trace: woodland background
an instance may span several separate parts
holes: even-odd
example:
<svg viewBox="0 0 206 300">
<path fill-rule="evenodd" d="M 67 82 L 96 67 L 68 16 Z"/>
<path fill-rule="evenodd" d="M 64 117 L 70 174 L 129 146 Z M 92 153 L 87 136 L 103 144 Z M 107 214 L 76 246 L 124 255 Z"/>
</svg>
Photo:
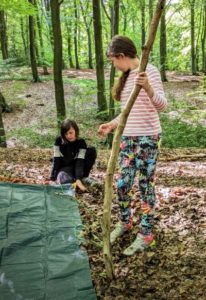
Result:
<svg viewBox="0 0 206 300">
<path fill-rule="evenodd" d="M 104 181 L 105 171 L 110 150 L 111 140 L 104 140 L 96 135 L 99 124 L 114 117 L 119 111 L 119 104 L 111 98 L 110 90 L 117 75 L 106 59 L 105 53 L 108 43 L 113 35 L 117 33 L 129 36 L 135 41 L 139 55 L 147 37 L 147 32 L 157 1 L 151 0 L 63 0 L 0 0 L 0 122 L 0 181 L 36 184 L 47 184 L 50 172 L 53 142 L 57 134 L 60 121 L 66 117 L 75 119 L 80 127 L 80 132 L 87 142 L 97 147 L 98 157 L 92 176 L 97 179 Z M 136 233 L 136 225 L 131 235 L 127 236 L 112 248 L 116 279 L 111 281 L 107 279 L 104 267 L 101 246 L 101 223 L 103 199 L 102 190 L 97 190 L 77 196 L 84 226 L 85 244 L 89 257 L 92 275 L 98 299 L 167 300 L 206 300 L 206 268 L 205 264 L 206 222 L 206 81 L 206 0 L 172 0 L 167 3 L 150 57 L 150 62 L 159 68 L 168 101 L 168 109 L 160 115 L 163 132 L 161 155 L 157 169 L 156 189 L 158 198 L 156 220 L 157 249 L 128 258 L 122 257 L 122 249 L 126 248 L 134 238 Z M 133 190 L 133 207 L 136 223 L 138 223 L 139 195 L 136 181 Z M 112 224 L 117 221 L 117 203 L 114 196 L 114 202 L 112 208 Z"/>
</svg>

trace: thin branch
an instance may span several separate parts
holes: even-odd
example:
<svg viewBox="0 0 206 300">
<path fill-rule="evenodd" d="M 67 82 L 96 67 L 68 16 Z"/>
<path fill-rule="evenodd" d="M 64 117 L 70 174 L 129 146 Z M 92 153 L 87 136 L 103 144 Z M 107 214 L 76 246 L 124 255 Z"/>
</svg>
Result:
<svg viewBox="0 0 206 300">
<path fill-rule="evenodd" d="M 107 11 L 104 3 L 103 0 L 101 0 L 101 4 L 105 13 L 105 14 L 110 22 L 111 24 L 111 18 L 108 13 Z"/>
</svg>

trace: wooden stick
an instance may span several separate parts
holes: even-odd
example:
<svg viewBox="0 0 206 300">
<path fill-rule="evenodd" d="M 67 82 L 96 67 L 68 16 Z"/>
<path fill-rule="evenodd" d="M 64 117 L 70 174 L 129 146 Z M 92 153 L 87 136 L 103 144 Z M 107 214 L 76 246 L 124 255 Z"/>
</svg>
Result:
<svg viewBox="0 0 206 300">
<path fill-rule="evenodd" d="M 119 124 L 116 130 L 112 146 L 111 154 L 109 160 L 107 168 L 105 184 L 105 192 L 103 210 L 103 220 L 102 224 L 103 234 L 103 249 L 104 261 L 107 275 L 110 279 L 114 279 L 114 274 L 110 244 L 110 234 L 111 212 L 111 207 L 113 191 L 112 185 L 113 181 L 113 177 L 120 146 L 120 139 L 127 121 L 128 116 L 137 97 L 140 91 L 141 87 L 140 85 L 135 85 L 132 91 L 125 107 L 121 114 Z M 159 0 L 156 10 L 150 25 L 148 39 L 145 45 L 142 49 L 142 54 L 140 60 L 140 64 L 138 72 L 142 72 L 145 71 L 149 58 L 149 54 L 153 44 L 157 30 L 160 18 L 165 5 L 165 0 Z"/>
</svg>

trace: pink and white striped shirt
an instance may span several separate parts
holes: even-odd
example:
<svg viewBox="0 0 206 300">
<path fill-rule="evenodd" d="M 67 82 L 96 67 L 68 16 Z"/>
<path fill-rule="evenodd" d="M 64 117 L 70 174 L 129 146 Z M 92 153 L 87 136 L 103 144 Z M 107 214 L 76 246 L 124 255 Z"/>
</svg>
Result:
<svg viewBox="0 0 206 300">
<path fill-rule="evenodd" d="M 167 100 L 164 93 L 163 86 L 161 80 L 160 74 L 157 68 L 149 64 L 146 69 L 147 75 L 150 83 L 154 90 L 154 94 L 152 98 L 149 97 L 143 88 L 141 89 L 139 94 L 129 114 L 125 128 L 123 132 L 123 136 L 150 136 L 155 135 L 161 132 L 161 127 L 158 112 L 162 111 L 166 108 L 167 104 Z M 121 93 L 121 109 L 124 108 L 134 86 L 135 82 L 135 78 L 137 73 L 137 69 L 133 69 L 135 70 L 130 71 L 129 75 L 127 79 L 124 87 Z M 120 115 L 111 121 L 111 122 L 116 128 L 120 119 Z"/>
</svg>

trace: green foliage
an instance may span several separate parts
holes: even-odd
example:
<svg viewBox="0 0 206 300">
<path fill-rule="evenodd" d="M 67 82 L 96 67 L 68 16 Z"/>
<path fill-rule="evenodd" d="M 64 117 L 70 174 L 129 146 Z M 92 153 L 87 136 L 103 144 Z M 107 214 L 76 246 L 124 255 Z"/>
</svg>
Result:
<svg viewBox="0 0 206 300">
<path fill-rule="evenodd" d="M 169 148 L 188 147 L 193 147 L 206 148 L 206 127 L 204 127 L 198 124 L 194 125 L 184 123 L 179 119 L 171 120 L 168 116 L 164 115 L 161 115 L 161 119 L 163 132 L 162 146 L 165 147 Z"/>
<path fill-rule="evenodd" d="M 27 1 L 29 0 L 1 0 L 0 3 L 0 10 L 3 10 L 12 12 L 14 14 L 19 14 L 23 16 L 26 15 L 33 15 L 36 13 L 34 7 Z"/>
</svg>

